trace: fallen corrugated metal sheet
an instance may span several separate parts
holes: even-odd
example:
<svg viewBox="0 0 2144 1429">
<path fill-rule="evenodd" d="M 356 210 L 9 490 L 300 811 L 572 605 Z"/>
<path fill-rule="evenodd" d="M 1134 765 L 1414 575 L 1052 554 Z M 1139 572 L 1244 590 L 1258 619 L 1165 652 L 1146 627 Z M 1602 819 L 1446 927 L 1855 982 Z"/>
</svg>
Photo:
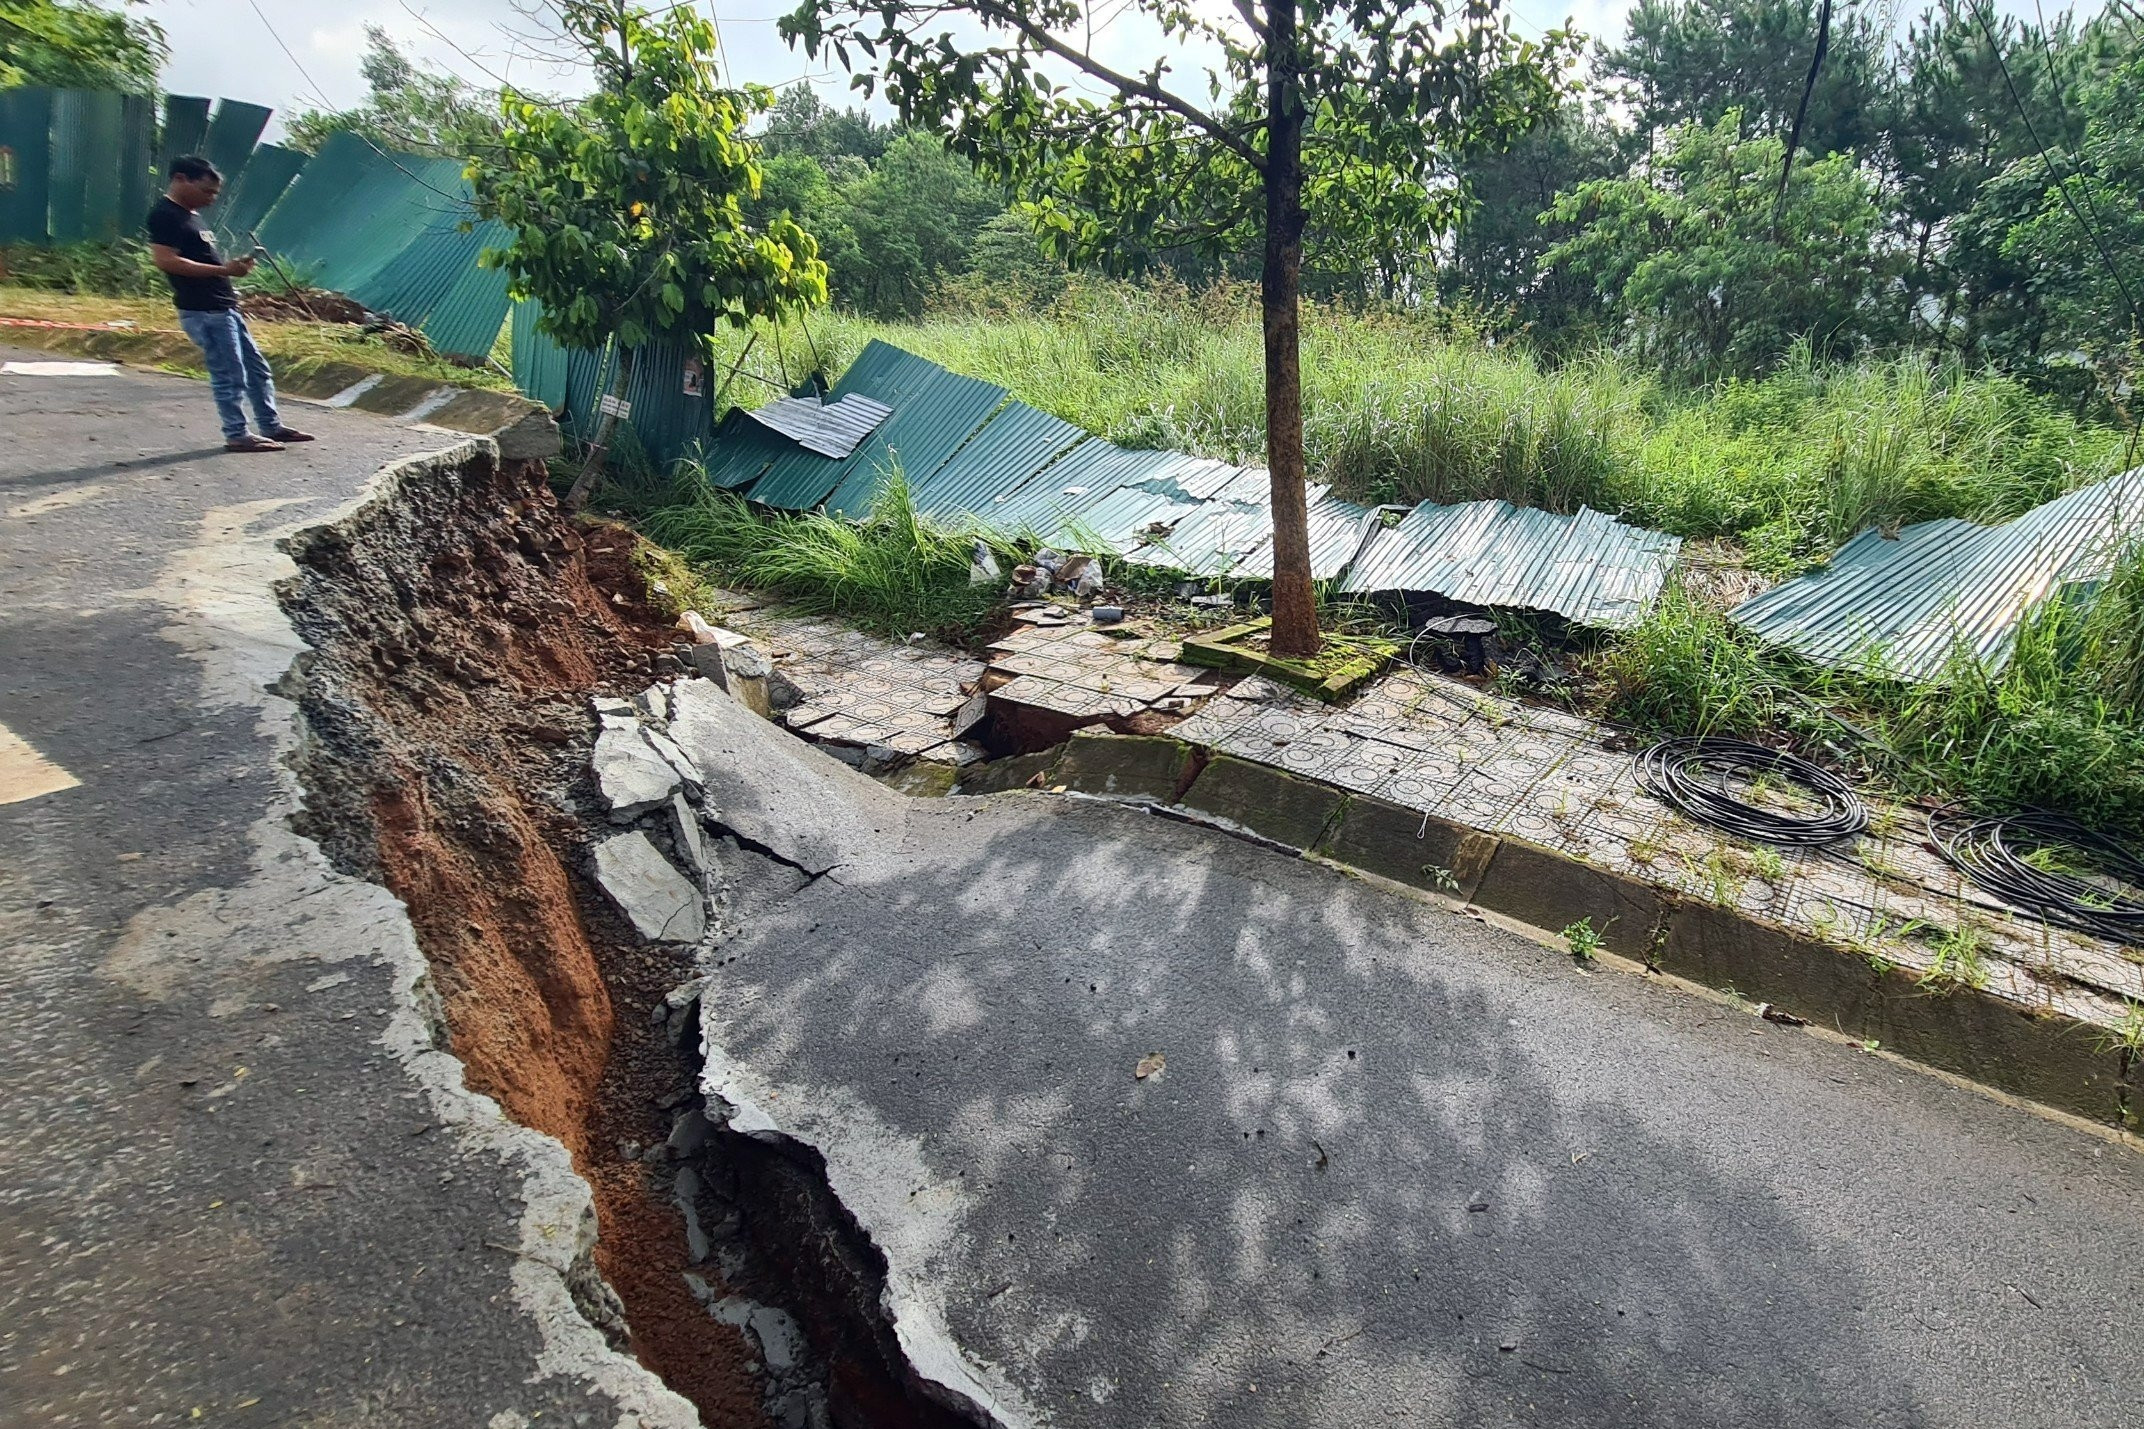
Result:
<svg viewBox="0 0 2144 1429">
<path fill-rule="evenodd" d="M 1083 429 L 1022 403 L 1010 402 L 936 471 L 911 481 L 916 508 L 925 515 L 941 517 L 972 513 L 987 516 L 1010 495 L 1059 458 L 1091 438 Z"/>
<path fill-rule="evenodd" d="M 1271 480 L 1265 469 L 1227 467 L 1225 480 L 1216 485 L 1192 511 L 1173 523 L 1167 532 L 1151 535 L 1145 547 L 1127 554 L 1136 562 L 1207 576 L 1239 574 L 1244 563 L 1259 546 L 1271 544 Z"/>
<path fill-rule="evenodd" d="M 1567 516 L 1491 499 L 1444 506 L 1423 503 L 1392 526 L 1378 529 L 1340 583 L 1343 593 L 1431 592 L 1468 605 L 1547 611 L 1582 625 L 1619 629 L 1635 625 L 1663 584 L 1681 544 L 1675 536 L 1627 525 L 1587 507 Z"/>
<path fill-rule="evenodd" d="M 257 149 L 238 180 L 228 184 L 205 220 L 229 237 L 226 246 L 236 251 L 259 226 L 310 157 L 301 151 L 277 145 L 264 145 Z"/>
<path fill-rule="evenodd" d="M 437 349 L 463 357 L 485 357 L 501 330 L 509 303 L 505 272 L 477 267 L 479 253 L 508 241 L 502 225 L 478 221 L 459 160 L 382 153 L 356 134 L 336 133 L 302 169 L 261 227 L 262 243 L 293 261 L 307 281 L 335 290 L 424 331 Z"/>
<path fill-rule="evenodd" d="M 882 402 L 852 392 L 825 403 L 815 397 L 782 397 L 745 413 L 752 420 L 791 439 L 804 449 L 829 458 L 844 459 L 852 455 L 858 445 L 890 415 L 892 408 Z"/>
<path fill-rule="evenodd" d="M 926 476 L 944 463 L 1006 398 L 1003 388 L 949 372 L 940 366 L 873 339 L 828 394 L 836 400 L 856 392 L 889 405 L 893 412 L 848 459 L 838 461 L 796 448 L 777 459 L 753 487 L 752 499 L 781 509 L 808 510 L 824 503 L 831 512 L 861 517 L 891 472 Z"/>
<path fill-rule="evenodd" d="M 718 425 L 704 468 L 706 478 L 710 485 L 727 491 L 745 487 L 756 481 L 774 461 L 795 449 L 793 444 L 777 433 L 750 420 L 748 414 L 740 409 L 732 409 Z"/>
<path fill-rule="evenodd" d="M 1326 487 L 1314 485 L 1308 491 L 1308 528 L 1313 580 L 1325 581 L 1337 577 L 1349 564 L 1367 533 L 1365 525 L 1372 509 L 1331 495 Z M 1230 573 L 1246 579 L 1270 579 L 1273 566 L 1271 529 Z"/>
<path fill-rule="evenodd" d="M 1992 667 L 2007 659 L 2010 636 L 2027 613 L 2065 586 L 2103 577 L 2122 547 L 2144 531 L 2144 468 L 2139 468 L 2056 499 L 1996 528 L 1950 518 L 1905 527 L 1891 540 L 1871 528 L 1845 543 L 1825 568 L 1767 590 L 1730 612 L 1730 618 L 1759 637 L 1823 664 L 1872 667 L 1912 681 L 1937 678 L 1954 652 L 1967 651 Z"/>
<path fill-rule="evenodd" d="M 1078 446 L 976 515 L 994 530 L 1075 544 L 1092 543 L 1111 550 L 1118 549 L 1108 535 L 1078 520 L 1126 486 L 1147 488 L 1134 494 L 1148 505 L 1161 510 L 1168 501 L 1167 474 L 1189 460 L 1176 452 L 1124 449 L 1099 438 Z M 1120 504 L 1115 510 L 1122 537 L 1128 542 L 1137 518 Z"/>
<path fill-rule="evenodd" d="M 889 398 L 868 389 L 864 394 L 887 402 L 894 410 L 847 462 L 840 483 L 826 498 L 827 509 L 833 514 L 856 517 L 868 512 L 880 488 L 892 472 L 930 474 L 952 457 L 1007 399 L 1005 389 L 887 348 L 925 369 L 912 376 L 907 398 Z M 836 385 L 832 395 L 838 398 L 858 389 L 858 385 Z M 887 346 L 874 341 L 870 347 Z"/>
<path fill-rule="evenodd" d="M 908 474 L 919 511 L 939 519 L 971 517 L 993 530 L 1199 576 L 1269 578 L 1272 572 L 1270 478 L 1265 471 L 1172 452 L 1124 449 L 1019 402 L 1001 402 L 1003 390 L 873 341 L 833 391 L 872 397 L 893 408 L 883 427 L 845 464 L 794 448 L 769 456 L 769 435 L 757 423 L 725 421 L 707 460 L 709 481 L 767 505 L 806 510 L 823 500 L 834 514 L 862 515 L 896 455 Z M 1661 588 L 1681 545 L 1675 537 L 1626 525 L 1589 509 L 1569 517 L 1488 500 L 1447 507 L 1424 503 L 1390 526 L 1372 525 L 1369 510 L 1314 485 L 1308 492 L 1313 575 L 1351 593 L 1432 592 L 1465 604 L 1548 611 L 1582 624 L 1619 628 L 1634 625 Z"/>
</svg>

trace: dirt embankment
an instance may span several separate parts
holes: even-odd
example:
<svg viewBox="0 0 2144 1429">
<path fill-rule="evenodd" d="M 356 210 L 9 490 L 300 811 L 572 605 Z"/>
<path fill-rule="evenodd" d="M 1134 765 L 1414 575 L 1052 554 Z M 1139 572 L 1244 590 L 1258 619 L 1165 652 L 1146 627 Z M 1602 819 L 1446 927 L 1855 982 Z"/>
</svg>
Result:
<svg viewBox="0 0 2144 1429">
<path fill-rule="evenodd" d="M 444 1010 L 449 1042 L 474 1088 L 495 1097 L 513 1118 L 562 1141 L 594 1191 L 600 1226 L 596 1263 L 622 1300 L 633 1352 L 718 1425 L 766 1423 L 751 1348 L 737 1331 L 712 1320 L 685 1283 L 686 1237 L 669 1187 L 676 1170 L 650 1151 L 669 1133 L 672 1107 L 691 1094 L 689 1070 L 650 1013 L 667 991 L 692 973 L 680 954 L 642 944 L 583 880 L 585 830 L 572 810 L 596 807 L 586 757 L 595 733 L 586 695 L 642 689 L 671 659 L 669 621 L 645 603 L 625 532 L 577 530 L 561 516 L 539 464 L 476 460 L 420 462 L 354 517 L 291 542 L 301 574 L 286 587 L 284 604 L 312 650 L 291 682 L 309 735 L 300 760 L 309 803 L 301 825 L 344 870 L 385 884 L 407 904 Z"/>
</svg>

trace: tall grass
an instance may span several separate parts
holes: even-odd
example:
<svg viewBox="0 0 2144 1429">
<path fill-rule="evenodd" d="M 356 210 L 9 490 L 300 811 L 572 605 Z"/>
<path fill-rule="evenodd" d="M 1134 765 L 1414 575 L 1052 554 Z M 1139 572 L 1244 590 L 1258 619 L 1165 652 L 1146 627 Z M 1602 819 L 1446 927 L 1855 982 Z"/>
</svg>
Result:
<svg viewBox="0 0 2144 1429">
<path fill-rule="evenodd" d="M 1002 597 L 1002 583 L 970 584 L 969 571 L 976 539 L 986 540 L 1002 561 L 1014 554 L 999 540 L 970 525 L 936 525 L 917 515 L 905 478 L 897 474 L 881 490 L 869 515 L 859 523 L 814 512 L 797 515 L 757 512 L 731 493 L 702 487 L 684 501 L 651 511 L 640 523 L 649 535 L 717 578 L 781 595 L 803 610 L 842 617 L 862 627 L 897 637 L 921 632 L 958 641 L 972 634 Z"/>
<path fill-rule="evenodd" d="M 1638 628 L 1615 641 L 1598 662 L 1606 712 L 1652 732 L 1749 735 L 1778 730 L 1860 748 L 1871 770 L 1902 794 L 1958 800 L 1989 813 L 2040 807 L 2060 809 L 2101 827 L 2144 836 L 2144 549 L 2130 551 L 2095 593 L 2051 601 L 2022 623 L 1999 659 L 1983 659 L 1961 647 L 1938 680 L 1910 686 L 1867 673 L 1816 669 L 1756 644 L 1720 614 L 1671 585 Z"/>
</svg>

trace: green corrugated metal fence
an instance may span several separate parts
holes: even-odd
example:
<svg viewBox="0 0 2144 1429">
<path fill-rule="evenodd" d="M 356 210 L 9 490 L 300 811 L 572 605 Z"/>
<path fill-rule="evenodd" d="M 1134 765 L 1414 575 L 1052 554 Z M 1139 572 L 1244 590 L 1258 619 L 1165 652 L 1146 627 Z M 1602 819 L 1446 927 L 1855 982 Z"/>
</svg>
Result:
<svg viewBox="0 0 2144 1429">
<path fill-rule="evenodd" d="M 308 161 L 309 156 L 301 151 L 277 145 L 262 145 L 255 151 L 239 179 L 228 184 L 214 208 L 213 225 L 237 239 L 258 228 L 267 215 Z"/>
<path fill-rule="evenodd" d="M 0 239 L 37 244 L 114 240 L 136 229 L 148 202 L 154 112 L 147 98 L 108 92 L 27 87 L 0 92 L 0 147 L 9 151 L 7 185 L 0 193 Z"/>
<path fill-rule="evenodd" d="M 38 86 L 0 90 L 0 161 L 7 171 L 0 174 L 0 242 L 42 243 L 47 240 L 49 213 L 50 135 L 53 91 Z"/>
<path fill-rule="evenodd" d="M 165 99 L 162 136 L 155 168 L 159 174 L 166 174 L 171 160 L 179 156 L 200 153 L 209 126 L 211 101 L 205 97 L 168 94 Z"/>
<path fill-rule="evenodd" d="M 260 227 L 261 242 L 290 261 L 310 283 L 340 292 L 424 331 L 437 349 L 460 356 L 481 358 L 489 352 L 504 323 L 508 306 L 506 275 L 477 266 L 481 251 L 507 241 L 501 225 L 477 221 L 470 190 L 458 160 L 385 154 L 354 134 L 338 133 L 302 169 Z"/>
</svg>

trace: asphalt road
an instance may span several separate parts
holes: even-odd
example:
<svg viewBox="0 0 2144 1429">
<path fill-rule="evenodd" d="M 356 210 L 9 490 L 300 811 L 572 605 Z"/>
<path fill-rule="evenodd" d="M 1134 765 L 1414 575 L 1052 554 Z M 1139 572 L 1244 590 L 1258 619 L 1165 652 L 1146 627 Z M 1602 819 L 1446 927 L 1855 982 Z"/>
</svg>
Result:
<svg viewBox="0 0 2144 1429">
<path fill-rule="evenodd" d="M 1011 1422 L 1085 1426 L 1627 1425 L 1632 1426 L 2113 1426 L 2138 1424 L 2144 1393 L 2138 1302 L 2144 1171 L 2138 1152 L 1871 1054 L 1628 973 L 1578 971 L 1566 955 L 1322 867 L 1162 818 L 1040 793 L 908 803 L 741 713 L 686 743 L 711 773 L 710 801 L 749 836 L 824 877 L 764 910 L 731 945 L 704 1004 L 711 1091 L 738 1107 L 740 1128 L 805 1140 L 826 1156 L 832 1185 L 889 1254 L 892 1291 L 919 1354 L 962 1350 L 946 1376 Z"/>
<path fill-rule="evenodd" d="M 919 1363 L 1015 1422 L 1091 1425 L 2129 1425 L 2144 1402 L 2136 1313 L 2144 1170 L 2135 1152 L 1848 1048 L 1624 975 L 1586 975 L 1537 945 L 1221 836 L 1110 807 L 1032 795 L 907 802 L 743 715 L 701 733 L 715 803 L 749 839 L 825 876 L 739 890 L 752 916 L 704 999 L 712 1088 L 740 1107 L 740 1124 L 817 1145 L 836 1189 L 885 1250 L 902 1332 Z M 113 378 L 0 378 L 0 726 L 0 812 L 0 1425 L 208 1423 L 343 1426 L 684 1425 L 679 1407 L 572 1315 L 558 1275 L 588 1227 L 557 1152 L 495 1121 L 412 1027 L 413 942 L 391 898 L 333 873 L 287 828 L 290 707 L 265 689 L 298 650 L 272 602 L 277 534 L 345 509 L 381 462 L 441 441 L 354 415 L 305 410 L 325 442 L 276 457 L 224 457 L 201 385 L 127 373 Z M 747 884 L 768 864 L 732 857 Z"/>
<path fill-rule="evenodd" d="M 276 758 L 291 738 L 291 707 L 265 691 L 297 650 L 269 586 L 290 569 L 272 540 L 351 504 L 384 461 L 451 444 L 450 437 L 292 403 L 289 415 L 323 439 L 275 456 L 225 455 L 205 384 L 132 371 L 88 379 L 0 375 L 0 726 L 0 895 L 0 1426 L 195 1424 L 370 1426 L 679 1423 L 678 1405 L 567 1313 L 544 1257 L 571 1258 L 530 1230 L 531 1212 L 578 1205 L 562 1160 L 461 1094 L 455 1064 L 419 1045 L 397 984 L 416 956 L 400 906 L 380 891 L 335 875 L 284 827 L 291 796 Z M 635 1401 L 654 1405 L 645 1421 L 621 1416 Z M 562 1212 L 556 1234 L 570 1240 L 580 1225 Z M 0 360 L 50 356 L 0 349 Z"/>
</svg>

